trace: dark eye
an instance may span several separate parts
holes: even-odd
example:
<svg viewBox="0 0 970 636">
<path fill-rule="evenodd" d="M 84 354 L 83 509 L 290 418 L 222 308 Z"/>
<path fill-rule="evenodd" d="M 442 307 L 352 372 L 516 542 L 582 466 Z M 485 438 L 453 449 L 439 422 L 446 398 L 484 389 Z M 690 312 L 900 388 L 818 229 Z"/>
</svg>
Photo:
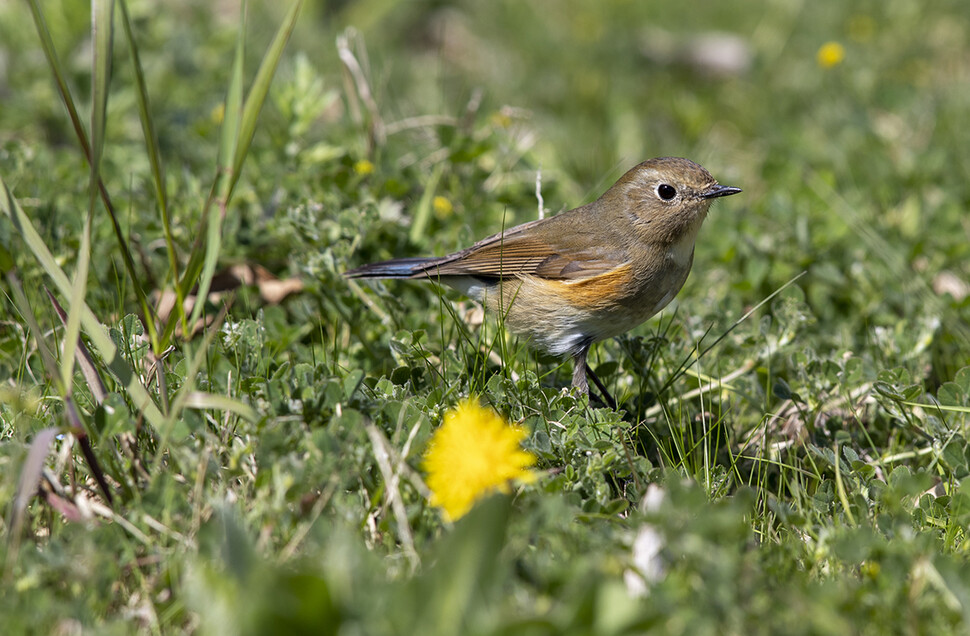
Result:
<svg viewBox="0 0 970 636">
<path fill-rule="evenodd" d="M 657 188 L 657 193 L 660 198 L 668 201 L 672 199 L 676 196 L 677 192 L 673 186 L 666 184 L 660 184 Z"/>
</svg>

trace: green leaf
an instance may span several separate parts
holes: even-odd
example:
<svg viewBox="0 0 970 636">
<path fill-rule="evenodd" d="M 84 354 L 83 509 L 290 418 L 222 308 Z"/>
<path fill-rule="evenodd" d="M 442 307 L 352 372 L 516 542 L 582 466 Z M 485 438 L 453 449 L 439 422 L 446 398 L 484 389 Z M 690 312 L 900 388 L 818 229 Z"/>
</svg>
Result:
<svg viewBox="0 0 970 636">
<path fill-rule="evenodd" d="M 882 396 L 895 401 L 903 401 L 904 398 L 903 394 L 896 390 L 894 386 L 884 381 L 876 381 L 874 384 L 874 389 Z"/>
<path fill-rule="evenodd" d="M 909 484 L 912 479 L 912 472 L 908 466 L 902 465 L 895 468 L 890 474 L 888 481 L 889 485 L 894 488 L 899 488 L 904 487 Z"/>
<path fill-rule="evenodd" d="M 961 369 L 957 372 L 954 378 L 954 382 L 960 387 L 965 395 L 970 395 L 970 366 Z"/>
<path fill-rule="evenodd" d="M 912 401 L 919 397 L 923 392 L 923 388 L 918 385 L 910 385 L 902 388 L 903 401 L 906 402 Z"/>
<path fill-rule="evenodd" d="M 965 393 L 962 387 L 958 384 L 954 382 L 945 382 L 937 389 L 937 398 L 942 406 L 963 406 L 965 399 Z"/>
<path fill-rule="evenodd" d="M 497 580 L 501 561 L 497 558 L 505 542 L 505 535 L 511 509 L 511 498 L 505 495 L 495 495 L 479 503 L 455 524 L 454 529 L 437 548 L 428 561 L 434 565 L 410 585 L 410 593 L 405 604 L 411 607 L 422 607 L 420 612 L 400 613 L 402 617 L 408 615 L 412 617 L 411 629 L 402 630 L 402 633 L 443 635 L 468 633 L 473 628 L 475 615 L 485 607 Z"/>
<path fill-rule="evenodd" d="M 130 415 L 122 396 L 116 393 L 109 393 L 94 411 L 93 420 L 93 429 L 97 433 L 96 438 L 109 439 L 118 434 L 125 432 L 130 423 Z"/>
<path fill-rule="evenodd" d="M 349 400 L 357 390 L 364 378 L 364 372 L 360 369 L 355 369 L 350 371 L 343 381 L 344 393 L 344 398 Z"/>
<path fill-rule="evenodd" d="M 944 463 L 953 473 L 956 478 L 962 478 L 968 474 L 966 454 L 967 446 L 967 442 L 961 435 L 957 434 L 945 445 L 941 454 L 941 459 Z"/>
<path fill-rule="evenodd" d="M 209 409 L 226 411 L 234 413 L 252 423 L 258 422 L 260 418 L 258 413 L 250 406 L 238 400 L 226 396 L 196 391 L 192 391 L 186 395 L 184 405 L 186 408 L 201 409 Z"/>
<path fill-rule="evenodd" d="M 792 399 L 792 393 L 788 384 L 783 379 L 777 378 L 772 387 L 772 392 L 775 397 L 784 400 Z"/>
<path fill-rule="evenodd" d="M 852 448 L 848 446 L 842 446 L 842 451 L 845 458 L 851 463 L 860 461 L 860 458 L 857 452 Z"/>
</svg>

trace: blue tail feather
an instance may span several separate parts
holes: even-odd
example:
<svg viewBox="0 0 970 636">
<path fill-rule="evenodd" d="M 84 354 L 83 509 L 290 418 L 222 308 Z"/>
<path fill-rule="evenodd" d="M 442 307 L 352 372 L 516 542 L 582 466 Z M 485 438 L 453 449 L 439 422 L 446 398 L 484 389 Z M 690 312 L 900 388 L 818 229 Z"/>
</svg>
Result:
<svg viewBox="0 0 970 636">
<path fill-rule="evenodd" d="M 439 260 L 435 258 L 400 258 L 363 265 L 343 273 L 346 278 L 410 278 L 425 271 L 430 264 Z"/>
</svg>

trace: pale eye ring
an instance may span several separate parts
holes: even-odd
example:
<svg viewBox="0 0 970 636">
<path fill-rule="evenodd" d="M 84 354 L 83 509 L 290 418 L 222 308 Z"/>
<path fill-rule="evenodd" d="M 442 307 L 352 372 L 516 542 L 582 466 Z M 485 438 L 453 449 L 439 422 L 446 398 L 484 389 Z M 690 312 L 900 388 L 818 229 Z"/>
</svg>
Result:
<svg viewBox="0 0 970 636">
<path fill-rule="evenodd" d="M 666 183 L 662 183 L 657 186 L 656 191 L 657 195 L 663 200 L 668 201 L 672 199 L 677 195 L 677 191 L 674 187 Z"/>
</svg>

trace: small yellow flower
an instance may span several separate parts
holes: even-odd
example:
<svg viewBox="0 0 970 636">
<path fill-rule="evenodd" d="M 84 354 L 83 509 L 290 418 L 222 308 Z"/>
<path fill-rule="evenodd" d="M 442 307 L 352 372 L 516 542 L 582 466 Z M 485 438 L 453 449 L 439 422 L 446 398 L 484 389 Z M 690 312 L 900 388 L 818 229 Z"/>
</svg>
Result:
<svg viewBox="0 0 970 636">
<path fill-rule="evenodd" d="M 876 30 L 876 24 L 874 19 L 868 15 L 858 14 L 850 18 L 848 29 L 849 35 L 852 40 L 862 43 L 867 43 L 872 40 Z"/>
<path fill-rule="evenodd" d="M 484 408 L 475 399 L 466 399 L 445 415 L 443 423 L 434 433 L 423 461 L 423 468 L 428 474 L 427 484 L 432 493 L 431 504 L 442 508 L 446 519 L 456 520 L 468 512 L 477 500 L 495 491 L 508 492 L 510 480 L 526 481 L 534 481 L 536 474 L 528 468 L 535 464 L 536 457 L 520 448 L 520 443 L 529 435 L 523 428 L 511 425 L 491 409 Z"/>
<path fill-rule="evenodd" d="M 440 218 L 448 216 L 453 210 L 452 203 L 446 197 L 438 195 L 433 198 L 432 205 L 435 214 Z"/>
<path fill-rule="evenodd" d="M 225 103 L 219 103 L 214 107 L 210 113 L 210 118 L 212 122 L 216 124 L 220 124 L 223 122 L 225 114 Z"/>
<path fill-rule="evenodd" d="M 490 117 L 492 124 L 501 128 L 508 128 L 512 123 L 512 117 L 506 109 L 494 112 Z"/>
<path fill-rule="evenodd" d="M 839 42 L 830 41 L 821 46 L 818 51 L 816 56 L 817 62 L 819 66 L 826 69 L 834 67 L 838 65 L 844 60 L 845 54 L 845 49 Z"/>
<path fill-rule="evenodd" d="M 374 172 L 375 168 L 373 163 L 366 159 L 361 159 L 356 162 L 353 167 L 356 174 L 364 176 L 364 175 L 368 175 Z"/>
</svg>

